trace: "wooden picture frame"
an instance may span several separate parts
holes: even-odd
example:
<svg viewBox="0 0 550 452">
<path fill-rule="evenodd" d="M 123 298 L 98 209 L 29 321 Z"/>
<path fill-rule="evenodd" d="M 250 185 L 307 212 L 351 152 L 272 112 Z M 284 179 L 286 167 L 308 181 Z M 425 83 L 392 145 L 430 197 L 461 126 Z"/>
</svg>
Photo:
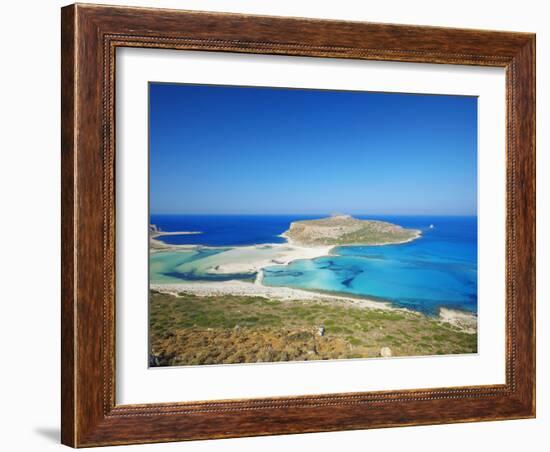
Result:
<svg viewBox="0 0 550 452">
<path fill-rule="evenodd" d="M 461 422 L 527 418 L 535 417 L 535 34 L 228 14 L 76 4 L 62 8 L 62 373 L 62 443 L 75 447 L 187 440 Z M 120 46 L 356 59 L 503 67 L 506 71 L 506 383 L 501 385 L 336 394 L 309 396 L 119 406 L 115 402 L 115 171 L 115 50 Z"/>
</svg>

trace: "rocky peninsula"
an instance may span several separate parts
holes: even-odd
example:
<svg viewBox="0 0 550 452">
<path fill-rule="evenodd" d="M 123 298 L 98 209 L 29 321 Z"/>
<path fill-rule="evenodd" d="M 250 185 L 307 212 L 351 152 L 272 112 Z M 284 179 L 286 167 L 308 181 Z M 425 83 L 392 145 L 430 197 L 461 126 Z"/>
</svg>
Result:
<svg viewBox="0 0 550 452">
<path fill-rule="evenodd" d="M 202 231 L 164 231 L 162 230 L 154 224 L 149 224 L 149 232 L 150 246 L 152 250 L 159 250 L 168 249 L 172 247 L 157 239 L 157 237 L 164 236 L 191 235 L 202 234 Z"/>
<path fill-rule="evenodd" d="M 414 229 L 409 229 L 387 222 L 375 220 L 361 220 L 348 215 L 337 215 L 326 218 L 311 220 L 305 220 L 292 222 L 289 229 L 282 234 L 290 243 L 302 246 L 316 246 L 375 245 L 397 244 L 408 242 L 420 237 L 422 231 Z"/>
</svg>

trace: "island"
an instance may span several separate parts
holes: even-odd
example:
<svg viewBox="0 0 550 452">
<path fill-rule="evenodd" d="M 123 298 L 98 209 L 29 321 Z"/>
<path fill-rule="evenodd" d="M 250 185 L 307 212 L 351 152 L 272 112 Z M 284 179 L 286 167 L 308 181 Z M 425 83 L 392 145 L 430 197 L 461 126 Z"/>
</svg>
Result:
<svg viewBox="0 0 550 452">
<path fill-rule="evenodd" d="M 224 248 L 219 252 L 213 253 L 198 260 L 192 259 L 187 262 L 178 264 L 177 271 L 194 276 L 195 282 L 202 275 L 206 282 L 206 287 L 209 291 L 218 285 L 211 278 L 223 275 L 247 275 L 256 282 L 257 286 L 261 286 L 264 268 L 276 265 L 286 266 L 297 260 L 310 260 L 331 255 L 335 247 L 358 245 L 372 246 L 404 243 L 417 239 L 422 233 L 418 230 L 405 228 L 385 221 L 357 219 L 347 215 L 335 215 L 325 218 L 292 222 L 288 230 L 280 235 L 288 241 L 282 244 L 266 244 L 229 247 Z M 150 233 L 152 251 L 204 250 L 208 248 L 215 250 L 216 248 L 203 245 L 168 245 L 155 238 L 164 235 L 195 234 L 199 232 L 183 232 L 163 233 L 156 229 Z M 244 283 L 244 288 L 248 287 L 248 283 Z M 259 289 L 255 286 L 254 291 Z"/>
<path fill-rule="evenodd" d="M 290 243 L 299 246 L 334 246 L 357 245 L 380 245 L 406 243 L 420 237 L 422 231 L 414 229 L 408 229 L 385 221 L 356 219 L 348 215 L 336 215 L 326 218 L 291 222 L 289 229 L 282 234 Z"/>
</svg>

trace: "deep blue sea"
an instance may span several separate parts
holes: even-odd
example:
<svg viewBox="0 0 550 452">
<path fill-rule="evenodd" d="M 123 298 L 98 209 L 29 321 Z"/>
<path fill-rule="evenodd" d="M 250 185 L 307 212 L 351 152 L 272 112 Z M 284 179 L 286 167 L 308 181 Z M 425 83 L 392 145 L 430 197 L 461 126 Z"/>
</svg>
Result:
<svg viewBox="0 0 550 452">
<path fill-rule="evenodd" d="M 423 233 L 421 238 L 405 244 L 377 246 L 355 246 L 334 248 L 332 255 L 311 260 L 298 260 L 287 266 L 272 266 L 264 269 L 263 284 L 350 294 L 389 301 L 393 304 L 433 315 L 437 314 L 440 306 L 477 313 L 477 217 L 393 216 L 355 216 L 357 218 L 385 220 L 408 228 L 420 229 Z M 321 218 L 327 215 L 298 216 L 294 215 L 235 216 L 171 215 L 151 215 L 151 222 L 165 231 L 201 231 L 203 234 L 158 237 L 164 242 L 171 244 L 200 244 L 212 246 L 229 247 L 268 243 L 284 243 L 285 239 L 278 236 L 288 229 L 290 222 L 303 219 Z"/>
<path fill-rule="evenodd" d="M 286 243 L 285 239 L 278 236 L 288 229 L 290 222 L 303 219 L 313 219 L 323 217 L 318 215 L 303 216 L 275 215 L 151 215 L 150 221 L 164 231 L 201 231 L 201 234 L 193 235 L 163 236 L 158 239 L 168 244 L 199 244 L 211 246 L 239 246 L 269 243 Z"/>
</svg>

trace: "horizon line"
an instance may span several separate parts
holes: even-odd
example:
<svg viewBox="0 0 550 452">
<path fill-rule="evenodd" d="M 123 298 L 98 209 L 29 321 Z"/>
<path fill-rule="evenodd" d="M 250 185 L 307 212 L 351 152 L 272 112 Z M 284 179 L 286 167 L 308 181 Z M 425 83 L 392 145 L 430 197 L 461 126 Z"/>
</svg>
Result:
<svg viewBox="0 0 550 452">
<path fill-rule="evenodd" d="M 340 216 L 338 215 L 346 216 L 365 216 L 369 215 L 374 216 L 439 216 L 443 217 L 472 216 L 478 216 L 478 212 L 472 213 L 458 213 L 454 214 L 436 213 L 354 213 L 350 214 L 344 213 L 290 213 L 286 212 L 276 213 L 192 213 L 170 212 L 149 212 L 149 215 L 176 215 L 199 216 L 280 216 L 289 216 L 293 215 L 312 216 Z"/>
</svg>

